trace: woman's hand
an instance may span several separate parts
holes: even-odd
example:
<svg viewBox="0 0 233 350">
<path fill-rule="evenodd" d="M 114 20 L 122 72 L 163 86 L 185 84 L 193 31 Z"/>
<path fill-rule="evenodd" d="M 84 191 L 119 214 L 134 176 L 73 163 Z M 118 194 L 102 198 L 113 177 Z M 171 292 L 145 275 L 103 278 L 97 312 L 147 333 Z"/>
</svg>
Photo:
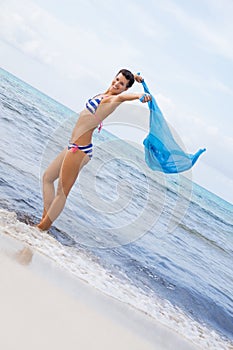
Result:
<svg viewBox="0 0 233 350">
<path fill-rule="evenodd" d="M 137 82 L 140 83 L 144 80 L 140 75 L 136 74 L 135 73 L 134 77 Z"/>
<path fill-rule="evenodd" d="M 141 94 L 139 98 L 139 100 L 143 103 L 145 103 L 151 101 L 151 99 L 152 99 L 150 94 L 143 93 L 145 94 Z"/>
</svg>

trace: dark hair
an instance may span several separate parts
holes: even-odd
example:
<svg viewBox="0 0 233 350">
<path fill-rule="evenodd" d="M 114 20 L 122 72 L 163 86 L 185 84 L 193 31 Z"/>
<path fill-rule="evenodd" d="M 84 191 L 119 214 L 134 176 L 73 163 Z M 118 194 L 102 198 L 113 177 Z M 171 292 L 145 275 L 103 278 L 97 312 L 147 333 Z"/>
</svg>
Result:
<svg viewBox="0 0 233 350">
<path fill-rule="evenodd" d="M 134 77 L 133 73 L 126 69 L 121 69 L 117 74 L 116 76 L 120 74 L 121 72 L 122 74 L 129 82 L 127 84 L 127 88 L 129 88 L 133 85 L 135 80 Z"/>
</svg>

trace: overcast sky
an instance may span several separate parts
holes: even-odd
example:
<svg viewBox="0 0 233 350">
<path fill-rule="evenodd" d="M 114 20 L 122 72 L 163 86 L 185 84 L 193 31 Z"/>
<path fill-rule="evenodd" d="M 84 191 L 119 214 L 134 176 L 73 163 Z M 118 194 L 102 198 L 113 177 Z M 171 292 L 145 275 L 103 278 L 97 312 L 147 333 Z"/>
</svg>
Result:
<svg viewBox="0 0 233 350">
<path fill-rule="evenodd" d="M 193 169 L 193 180 L 233 204 L 233 118 L 233 0 L 148 0 L 143 1 L 131 0 L 123 1 L 83 0 L 0 0 L 0 48 L 1 52 L 0 63 L 3 68 L 77 112 L 82 109 L 86 98 L 106 89 L 117 71 L 122 68 L 127 68 L 135 72 L 140 71 L 157 100 L 167 120 L 181 137 L 189 153 L 195 153 L 199 148 L 206 147 L 207 149 Z M 137 84 L 132 91 L 141 91 L 141 87 Z M 136 131 L 132 137 L 138 138 Z M 120 130 L 118 136 L 124 136 Z"/>
</svg>

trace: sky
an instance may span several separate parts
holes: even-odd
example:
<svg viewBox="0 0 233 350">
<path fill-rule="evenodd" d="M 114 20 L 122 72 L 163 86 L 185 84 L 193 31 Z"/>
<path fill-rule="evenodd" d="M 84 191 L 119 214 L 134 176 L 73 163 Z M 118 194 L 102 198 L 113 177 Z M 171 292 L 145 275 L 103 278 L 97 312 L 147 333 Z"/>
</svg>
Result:
<svg viewBox="0 0 233 350">
<path fill-rule="evenodd" d="M 195 153 L 200 147 L 207 149 L 192 170 L 192 180 L 233 204 L 233 167 L 231 163 L 233 156 L 233 120 L 232 116 L 233 104 L 233 0 L 147 0 L 143 1 L 131 0 L 123 1 L 83 0 L 0 0 L 0 66 L 11 73 L 73 110 L 80 111 L 83 107 L 86 98 L 106 90 L 116 73 L 122 68 L 126 68 L 135 73 L 139 71 L 153 93 L 167 121 L 183 141 L 189 153 Z M 129 136 L 135 142 L 141 142 L 137 128 L 115 127 L 110 125 L 105 128 L 126 140 Z M 135 82 L 131 92 L 142 92 L 142 87 Z"/>
</svg>

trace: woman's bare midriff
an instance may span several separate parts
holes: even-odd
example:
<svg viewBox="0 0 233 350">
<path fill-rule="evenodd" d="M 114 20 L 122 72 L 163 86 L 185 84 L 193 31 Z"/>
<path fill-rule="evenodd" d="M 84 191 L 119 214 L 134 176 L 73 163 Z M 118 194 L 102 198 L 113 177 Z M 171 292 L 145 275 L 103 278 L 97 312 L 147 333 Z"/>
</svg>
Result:
<svg viewBox="0 0 233 350">
<path fill-rule="evenodd" d="M 70 142 L 75 143 L 81 145 L 86 145 L 90 143 L 91 143 L 92 135 L 94 131 L 98 124 L 97 120 L 96 119 L 91 113 L 85 110 L 81 112 L 79 117 L 73 130 Z"/>
<path fill-rule="evenodd" d="M 110 114 L 116 109 L 117 105 L 116 103 L 110 103 L 112 102 L 108 103 L 101 103 L 96 114 L 94 115 L 90 113 L 87 109 L 85 109 L 81 112 L 79 117 L 73 130 L 70 142 L 75 143 L 81 145 L 86 145 L 90 143 L 92 139 L 92 135 L 94 131 L 100 123 L 102 121 Z"/>
</svg>

